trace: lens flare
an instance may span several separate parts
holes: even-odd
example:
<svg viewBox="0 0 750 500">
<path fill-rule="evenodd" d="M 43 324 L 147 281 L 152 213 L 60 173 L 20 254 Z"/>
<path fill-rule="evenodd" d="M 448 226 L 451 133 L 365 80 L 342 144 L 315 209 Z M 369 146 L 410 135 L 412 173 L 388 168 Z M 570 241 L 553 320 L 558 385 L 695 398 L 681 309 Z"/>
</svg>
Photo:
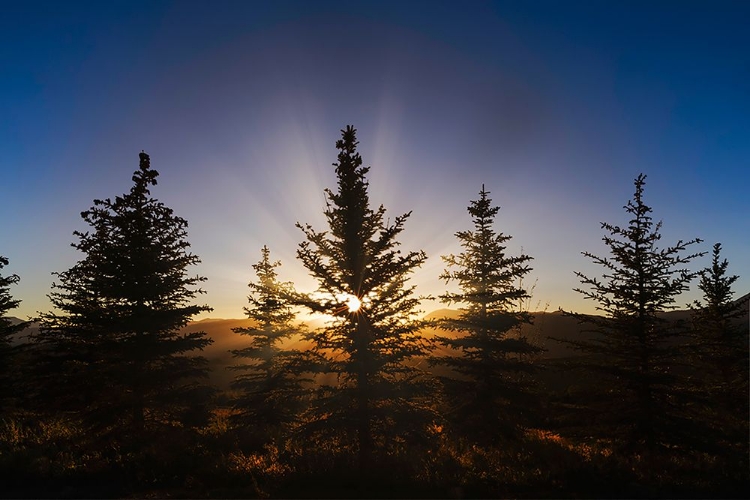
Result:
<svg viewBox="0 0 750 500">
<path fill-rule="evenodd" d="M 352 313 L 357 312 L 360 308 L 362 303 L 361 302 L 359 298 L 353 295 L 349 295 L 347 298 L 346 302 L 349 312 Z"/>
</svg>

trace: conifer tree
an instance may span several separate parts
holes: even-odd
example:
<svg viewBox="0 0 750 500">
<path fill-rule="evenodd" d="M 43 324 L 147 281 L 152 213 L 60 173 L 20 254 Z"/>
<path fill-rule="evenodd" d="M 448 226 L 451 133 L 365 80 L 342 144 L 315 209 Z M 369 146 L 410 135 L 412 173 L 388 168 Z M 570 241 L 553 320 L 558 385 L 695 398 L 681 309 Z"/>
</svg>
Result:
<svg viewBox="0 0 750 500">
<path fill-rule="evenodd" d="M 11 343 L 13 335 L 25 329 L 31 323 L 27 322 L 13 322 L 7 315 L 9 311 L 15 308 L 20 304 L 20 300 L 14 299 L 10 292 L 10 286 L 17 283 L 20 279 L 16 274 L 5 276 L 0 275 L 0 415 L 6 414 L 6 408 L 15 392 L 16 381 L 14 375 L 15 370 L 13 364 L 17 349 Z M 0 255 L 0 270 L 9 264 L 9 260 Z"/>
<path fill-rule="evenodd" d="M 334 434 L 354 445 L 362 473 L 368 471 L 376 449 L 388 449 L 400 440 L 417 434 L 427 410 L 417 395 L 419 371 L 405 363 L 426 351 L 418 332 L 423 323 L 414 318 L 420 299 L 414 296 L 414 287 L 407 284 L 409 275 L 427 259 L 423 251 L 400 252 L 397 239 L 410 213 L 399 216 L 390 225 L 385 219 L 385 207 L 373 210 L 369 203 L 367 172 L 357 148 L 356 130 L 348 125 L 335 145 L 339 151 L 335 169 L 338 180 L 338 192 L 326 189 L 328 230 L 319 232 L 308 225 L 298 225 L 307 238 L 298 248 L 298 257 L 318 283 L 318 290 L 303 303 L 312 311 L 328 314 L 336 319 L 311 335 L 315 352 L 326 358 L 327 370 L 337 376 L 338 384 L 323 385 L 310 428 Z"/>
<path fill-rule="evenodd" d="M 460 292 L 447 292 L 440 296 L 442 303 L 462 305 L 458 318 L 440 320 L 441 328 L 457 333 L 458 337 L 442 337 L 438 339 L 440 343 L 458 352 L 456 356 L 445 356 L 433 359 L 431 363 L 444 365 L 452 369 L 455 376 L 444 378 L 444 385 L 448 393 L 448 400 L 452 405 L 450 412 L 454 420 L 460 423 L 462 432 L 482 441 L 515 437 L 523 424 L 529 422 L 529 412 L 533 406 L 529 388 L 530 381 L 527 375 L 532 371 L 531 357 L 542 350 L 520 334 L 520 325 L 532 322 L 532 316 L 520 308 L 521 303 L 529 297 L 529 293 L 518 285 L 531 270 L 528 264 L 533 258 L 527 255 L 509 256 L 506 245 L 512 236 L 494 232 L 493 224 L 500 207 L 494 206 L 483 185 L 479 199 L 471 202 L 468 211 L 472 217 L 475 230 L 459 231 L 456 236 L 464 250 L 460 255 L 448 255 L 442 257 L 448 267 L 440 277 L 448 283 L 457 282 Z"/>
<path fill-rule="evenodd" d="M 235 379 L 231 386 L 240 392 L 234 401 L 234 406 L 239 411 L 238 420 L 263 440 L 277 436 L 281 430 L 296 420 L 305 391 L 301 373 L 305 365 L 305 354 L 295 350 L 283 349 L 280 344 L 294 335 L 304 333 L 304 326 L 295 324 L 295 315 L 290 302 L 296 294 L 292 282 L 279 282 L 276 267 L 281 267 L 281 262 L 270 260 L 270 251 L 265 245 L 261 251 L 261 260 L 253 265 L 258 281 L 248 283 L 252 293 L 248 296 L 249 306 L 244 308 L 246 315 L 254 323 L 246 328 L 232 328 L 235 333 L 249 337 L 253 340 L 246 348 L 232 351 L 235 357 L 246 362 L 231 368 L 242 372 Z"/>
<path fill-rule="evenodd" d="M 690 346 L 692 350 L 691 367 L 692 378 L 699 391 L 697 418 L 703 419 L 713 431 L 710 436 L 719 449 L 735 451 L 732 456 L 736 465 L 743 464 L 747 473 L 748 445 L 748 395 L 750 391 L 748 384 L 748 300 L 734 300 L 732 288 L 739 276 L 726 274 L 730 262 L 721 259 L 721 243 L 716 243 L 713 248 L 711 265 L 701 271 L 698 287 L 703 293 L 704 302 L 696 301 L 691 308 L 693 327 Z"/>
<path fill-rule="evenodd" d="M 179 425 L 202 403 L 198 395 L 206 396 L 206 388 L 199 383 L 207 374 L 207 361 L 196 353 L 210 343 L 203 332 L 179 333 L 195 314 L 211 310 L 208 306 L 190 304 L 202 290 L 195 287 L 206 278 L 187 275 L 189 267 L 199 263 L 198 257 L 188 252 L 187 221 L 175 215 L 172 210 L 150 195 L 150 187 L 156 185 L 158 172 L 151 168 L 149 156 L 141 151 L 139 168 L 132 177 L 133 185 L 128 193 L 114 199 L 96 200 L 91 208 L 80 214 L 91 230 L 73 233 L 79 240 L 71 245 L 84 255 L 70 270 L 55 274 L 58 278 L 49 297 L 57 311 L 42 314 L 38 341 L 44 362 L 41 366 L 45 403 L 49 409 L 79 417 L 89 429 L 115 436 L 131 436 Z"/>
<path fill-rule="evenodd" d="M 689 283 L 697 274 L 683 267 L 702 253 L 684 255 L 685 249 L 701 240 L 677 241 L 673 246 L 659 247 L 661 222 L 654 223 L 651 215 L 652 209 L 642 200 L 646 175 L 641 174 L 635 180 L 635 195 L 624 208 L 631 218 L 626 227 L 601 222 L 601 226 L 608 234 L 602 238 L 612 254 L 608 257 L 599 257 L 586 251 L 582 254 L 604 268 L 602 278 L 589 277 L 580 272 L 575 273 L 589 289 L 576 288 L 584 297 L 597 303 L 596 309 L 604 316 L 568 313 L 590 327 L 591 338 L 564 341 L 588 355 L 583 367 L 593 373 L 592 379 L 601 382 L 599 391 L 589 399 L 575 402 L 587 411 L 579 417 L 587 434 L 614 441 L 615 446 L 632 451 L 654 452 L 661 448 L 685 442 L 693 429 L 691 421 L 679 410 L 680 381 L 672 369 L 673 360 L 677 355 L 674 338 L 679 333 L 659 314 L 674 308 L 677 296 L 688 288 Z"/>
</svg>

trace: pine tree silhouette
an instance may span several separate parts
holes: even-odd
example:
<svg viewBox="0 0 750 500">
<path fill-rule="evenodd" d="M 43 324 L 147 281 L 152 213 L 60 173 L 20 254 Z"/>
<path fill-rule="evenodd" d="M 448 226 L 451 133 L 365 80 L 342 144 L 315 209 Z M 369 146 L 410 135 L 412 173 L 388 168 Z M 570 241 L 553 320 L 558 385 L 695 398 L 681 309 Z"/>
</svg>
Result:
<svg viewBox="0 0 750 500">
<path fill-rule="evenodd" d="M 199 382 L 207 376 L 207 361 L 195 353 L 212 342 L 200 331 L 184 334 L 178 332 L 195 314 L 211 310 L 208 306 L 190 304 L 202 290 L 195 287 L 206 278 L 187 275 L 189 267 L 199 263 L 198 257 L 188 252 L 187 221 L 174 215 L 173 210 L 150 196 L 150 187 L 156 185 L 158 172 L 151 168 L 149 156 L 141 152 L 140 167 L 132 177 L 133 185 L 128 193 L 114 199 L 96 200 L 91 208 L 80 214 L 91 230 L 73 233 L 79 240 L 71 245 L 85 255 L 68 271 L 54 273 L 58 278 L 49 297 L 58 312 L 42 313 L 38 341 L 41 358 L 40 369 L 45 406 L 80 418 L 87 427 L 100 436 L 132 438 L 183 424 L 204 402 L 209 390 Z"/>
<path fill-rule="evenodd" d="M 322 387 L 308 428 L 348 439 L 357 451 L 360 470 L 365 475 L 370 469 L 376 447 L 385 452 L 399 441 L 419 433 L 428 412 L 427 406 L 419 397 L 419 370 L 404 363 L 426 352 L 424 343 L 418 332 L 424 323 L 414 318 L 420 299 L 414 296 L 414 287 L 407 285 L 409 275 L 427 259 L 424 251 L 401 253 L 397 239 L 410 213 L 396 217 L 392 225 L 385 221 L 385 209 L 381 205 L 376 211 L 370 208 L 366 175 L 368 170 L 357 150 L 356 130 L 348 125 L 337 142 L 338 162 L 334 164 L 338 180 L 338 192 L 326 191 L 328 205 L 325 213 L 329 228 L 319 233 L 309 225 L 298 225 L 307 238 L 298 248 L 298 257 L 318 283 L 318 291 L 302 302 L 312 311 L 328 314 L 335 319 L 311 335 L 315 352 L 327 359 L 326 370 L 336 375 L 338 383 Z"/>
<path fill-rule="evenodd" d="M 695 418 L 705 422 L 711 431 L 702 434 L 704 441 L 709 441 L 709 449 L 717 450 L 730 459 L 731 467 L 741 471 L 746 475 L 748 468 L 748 422 L 750 411 L 748 396 L 750 389 L 748 382 L 748 302 L 733 300 L 734 293 L 732 287 L 739 277 L 735 275 L 727 275 L 729 261 L 721 259 L 721 244 L 717 243 L 713 246 L 711 265 L 701 271 L 698 287 L 703 293 L 703 302 L 697 300 L 691 307 L 692 319 L 690 370 L 692 382 L 699 394 Z"/>
<path fill-rule="evenodd" d="M 651 215 L 652 209 L 643 202 L 643 194 L 646 176 L 642 174 L 635 179 L 635 195 L 624 208 L 631 218 L 626 228 L 602 222 L 601 227 L 609 234 L 602 237 L 612 256 L 600 258 L 588 252 L 582 253 L 605 269 L 601 279 L 576 272 L 582 283 L 591 289 L 575 289 L 583 296 L 598 303 L 597 308 L 604 316 L 592 316 L 576 313 L 569 313 L 588 326 L 593 338 L 563 341 L 589 355 L 583 368 L 593 373 L 592 379 L 601 383 L 599 392 L 590 395 L 592 399 L 576 401 L 587 412 L 578 416 L 587 434 L 610 440 L 618 447 L 633 451 L 653 452 L 687 440 L 693 429 L 693 424 L 678 408 L 680 378 L 672 369 L 674 357 L 679 356 L 674 337 L 678 334 L 659 313 L 675 308 L 676 297 L 688 288 L 688 283 L 698 274 L 683 267 L 700 254 L 682 255 L 686 248 L 701 241 L 696 239 L 662 248 L 657 246 L 661 238 L 661 222 L 654 224 Z"/>
<path fill-rule="evenodd" d="M 431 359 L 432 363 L 450 367 L 455 375 L 443 378 L 452 419 L 457 423 L 459 432 L 484 443 L 496 442 L 498 438 L 518 437 L 521 428 L 529 423 L 534 399 L 530 392 L 531 381 L 527 375 L 533 371 L 532 356 L 541 352 L 541 348 L 533 345 L 519 333 L 521 324 L 533 322 L 530 314 L 521 310 L 522 301 L 529 298 L 529 293 L 518 285 L 531 270 L 528 264 L 533 258 L 527 255 L 509 256 L 505 244 L 513 237 L 494 231 L 493 224 L 500 207 L 494 207 L 483 185 L 479 200 L 471 201 L 468 211 L 472 217 L 474 229 L 455 233 L 464 251 L 458 255 L 442 256 L 448 268 L 440 277 L 448 283 L 457 282 L 460 291 L 456 293 L 447 292 L 440 296 L 442 303 L 462 305 L 459 318 L 440 320 L 440 327 L 456 333 L 459 337 L 439 337 L 438 342 L 454 350 L 458 354 Z"/>
<path fill-rule="evenodd" d="M 282 349 L 280 345 L 286 339 L 306 331 L 304 325 L 295 324 L 296 315 L 292 309 L 292 302 L 296 294 L 292 282 L 279 282 L 276 268 L 281 266 L 281 262 L 270 260 L 270 250 L 265 246 L 261 250 L 261 260 L 252 266 L 258 278 L 257 282 L 250 282 L 249 306 L 244 309 L 248 318 L 253 321 L 253 326 L 245 328 L 234 328 L 233 332 L 252 338 L 250 345 L 242 349 L 232 351 L 233 355 L 244 363 L 231 367 L 241 373 L 235 379 L 231 387 L 240 392 L 233 402 L 234 406 L 239 412 L 236 419 L 243 427 L 251 430 L 261 444 L 271 439 L 281 437 L 283 431 L 297 421 L 306 394 L 309 390 L 305 384 L 310 380 L 301 378 L 310 359 L 307 353 L 289 349 Z"/>
</svg>

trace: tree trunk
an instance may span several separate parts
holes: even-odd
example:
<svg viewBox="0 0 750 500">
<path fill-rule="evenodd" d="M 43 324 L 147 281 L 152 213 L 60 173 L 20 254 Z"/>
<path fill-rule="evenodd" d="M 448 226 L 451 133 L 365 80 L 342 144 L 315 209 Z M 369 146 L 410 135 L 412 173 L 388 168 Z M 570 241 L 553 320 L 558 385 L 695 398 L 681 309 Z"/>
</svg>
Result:
<svg viewBox="0 0 750 500">
<path fill-rule="evenodd" d="M 357 321 L 357 352 L 359 360 L 357 383 L 357 404 L 358 408 L 357 437 L 359 446 L 358 455 L 360 483 L 365 484 L 372 465 L 373 442 L 371 428 L 370 401 L 370 388 L 369 371 L 370 357 L 368 337 L 368 324 L 361 315 Z"/>
</svg>

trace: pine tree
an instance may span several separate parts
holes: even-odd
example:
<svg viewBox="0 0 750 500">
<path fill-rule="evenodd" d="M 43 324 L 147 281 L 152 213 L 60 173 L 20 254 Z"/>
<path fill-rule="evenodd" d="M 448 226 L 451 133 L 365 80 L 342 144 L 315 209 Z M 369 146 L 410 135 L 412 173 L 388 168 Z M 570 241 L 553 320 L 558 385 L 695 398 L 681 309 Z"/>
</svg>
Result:
<svg viewBox="0 0 750 500">
<path fill-rule="evenodd" d="M 693 427 L 690 421 L 679 411 L 680 381 L 671 368 L 677 354 L 675 337 L 679 333 L 659 314 L 675 308 L 676 297 L 685 290 L 696 274 L 683 267 L 702 253 L 683 255 L 685 249 L 701 240 L 679 241 L 670 247 L 658 248 L 662 223 L 654 223 L 651 216 L 652 209 L 643 202 L 643 194 L 646 176 L 642 174 L 635 179 L 635 195 L 624 208 L 631 218 L 626 228 L 602 222 L 601 226 L 608 234 L 602 239 L 609 248 L 611 257 L 598 257 L 586 251 L 582 254 L 605 269 L 601 279 L 576 272 L 582 283 L 591 289 L 575 289 L 583 296 L 598 303 L 596 308 L 603 316 L 568 313 L 590 327 L 591 338 L 565 341 L 588 355 L 583 367 L 595 375 L 590 378 L 600 383 L 598 392 L 588 401 L 576 401 L 588 411 L 579 417 L 587 433 L 596 437 L 611 440 L 615 446 L 634 451 L 652 452 L 687 440 Z"/>
<path fill-rule="evenodd" d="M 187 222 L 150 195 L 150 186 L 156 185 L 158 172 L 151 168 L 149 156 L 141 152 L 140 167 L 132 177 L 133 185 L 129 192 L 112 200 L 94 200 L 93 206 L 80 214 L 92 230 L 73 233 L 79 240 L 71 245 L 85 256 L 69 270 L 55 274 L 59 279 L 49 297 L 57 312 L 42 313 L 38 343 L 44 362 L 41 366 L 44 404 L 51 410 L 77 416 L 90 430 L 100 433 L 129 437 L 180 425 L 203 401 L 198 397 L 206 395 L 206 388 L 198 382 L 207 376 L 207 361 L 195 353 L 212 342 L 203 332 L 178 333 L 195 314 L 212 309 L 191 303 L 202 290 L 194 288 L 206 278 L 187 275 L 189 267 L 199 263 L 198 257 L 188 252 Z"/>
<path fill-rule="evenodd" d="M 521 310 L 521 303 L 530 296 L 519 284 L 531 270 L 527 263 L 533 259 L 529 255 L 508 256 L 506 244 L 513 237 L 494 231 L 493 224 L 500 207 L 494 207 L 483 185 L 479 200 L 471 201 L 468 211 L 472 217 L 475 230 L 459 231 L 456 236 L 464 250 L 461 254 L 442 256 L 448 268 L 440 277 L 448 283 L 457 282 L 460 292 L 447 292 L 440 296 L 442 303 L 462 305 L 460 315 L 454 319 L 444 319 L 440 321 L 441 328 L 457 333 L 457 337 L 442 337 L 437 340 L 445 346 L 457 351 L 455 355 L 436 358 L 431 363 L 449 366 L 455 374 L 451 377 L 444 377 L 444 383 L 452 406 L 450 413 L 455 422 L 459 422 L 461 432 L 483 442 L 501 437 L 517 437 L 521 426 L 529 421 L 528 411 L 533 407 L 528 375 L 533 369 L 531 358 L 542 350 L 520 334 L 520 325 L 532 322 L 531 314 Z"/>
<path fill-rule="evenodd" d="M 20 304 L 20 300 L 14 299 L 10 293 L 10 286 L 17 283 L 20 279 L 16 274 L 6 276 L 0 275 L 0 415 L 5 415 L 11 400 L 16 394 L 15 389 L 17 385 L 15 375 L 14 363 L 18 349 L 12 343 L 12 336 L 25 329 L 30 323 L 26 322 L 14 322 L 6 315 L 9 311 L 15 308 Z M 0 270 L 9 264 L 9 259 L 0 256 Z"/>
<path fill-rule="evenodd" d="M 244 308 L 246 315 L 254 324 L 248 328 L 233 328 L 234 333 L 251 337 L 252 341 L 246 348 L 232 351 L 235 357 L 246 362 L 231 368 L 243 372 L 232 382 L 232 388 L 240 392 L 234 401 L 234 407 L 239 411 L 237 420 L 252 431 L 263 442 L 278 436 L 283 429 L 296 421 L 306 389 L 301 374 L 306 365 L 306 354 L 295 350 L 282 349 L 281 343 L 294 335 L 304 333 L 304 325 L 295 324 L 296 315 L 292 309 L 291 302 L 296 294 L 292 282 L 279 282 L 276 270 L 282 262 L 270 260 L 270 251 L 265 245 L 261 251 L 261 260 L 253 265 L 258 281 L 249 283 L 251 293 L 248 298 L 250 306 Z"/>
<path fill-rule="evenodd" d="M 690 345 L 692 353 L 691 362 L 691 372 L 696 374 L 692 377 L 699 391 L 699 403 L 697 409 L 697 418 L 702 419 L 714 432 L 710 434 L 716 448 L 725 451 L 733 450 L 732 459 L 734 465 L 742 465 L 747 473 L 748 445 L 748 415 L 750 411 L 748 397 L 750 390 L 748 383 L 748 317 L 747 301 L 734 301 L 732 286 L 739 279 L 737 275 L 727 276 L 728 260 L 721 260 L 721 244 L 716 243 L 713 248 L 711 265 L 701 271 L 698 287 L 703 293 L 704 303 L 697 301 L 693 304 L 691 318 L 693 326 Z"/>
<path fill-rule="evenodd" d="M 424 251 L 401 253 L 396 237 L 400 234 L 410 213 L 396 217 L 391 225 L 384 220 L 385 210 L 382 205 L 376 210 L 370 208 L 366 175 L 368 170 L 357 150 L 356 130 L 349 125 L 336 144 L 339 160 L 334 164 L 338 182 L 337 192 L 326 189 L 328 204 L 325 214 L 329 231 L 317 232 L 309 225 L 298 225 L 307 238 L 298 248 L 298 257 L 318 282 L 318 291 L 303 302 L 311 311 L 328 314 L 336 319 L 311 335 L 315 352 L 327 359 L 327 370 L 337 376 L 338 384 L 323 386 L 309 428 L 338 435 L 337 439 L 349 440 L 357 450 L 360 470 L 365 474 L 373 460 L 375 449 L 390 451 L 401 440 L 417 435 L 426 411 L 424 404 L 417 396 L 419 372 L 406 362 L 425 352 L 424 342 L 418 333 L 423 323 L 414 318 L 420 299 L 414 296 L 414 286 L 407 286 L 409 275 L 427 259 Z"/>
</svg>

